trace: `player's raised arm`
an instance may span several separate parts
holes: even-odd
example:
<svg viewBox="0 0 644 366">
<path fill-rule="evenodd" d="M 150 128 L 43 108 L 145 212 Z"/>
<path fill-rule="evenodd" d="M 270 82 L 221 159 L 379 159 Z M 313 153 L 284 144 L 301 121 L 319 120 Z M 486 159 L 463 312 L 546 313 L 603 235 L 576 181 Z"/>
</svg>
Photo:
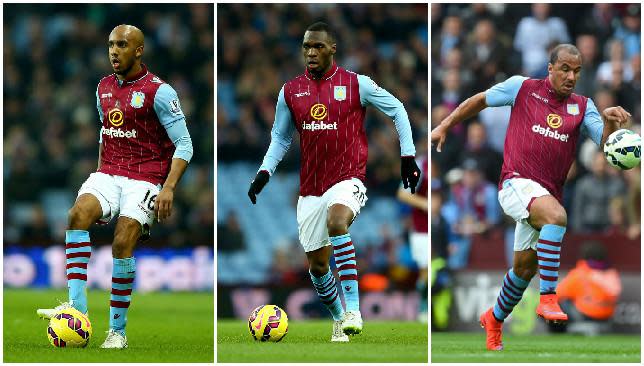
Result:
<svg viewBox="0 0 644 366">
<path fill-rule="evenodd" d="M 582 123 L 581 128 L 582 133 L 587 136 L 601 148 L 610 134 L 619 129 L 622 124 L 626 123 L 631 116 L 632 115 L 620 106 L 606 108 L 600 115 L 600 114 L 591 98 L 587 98 L 587 106 Z"/>
<path fill-rule="evenodd" d="M 167 84 L 163 84 L 159 88 L 155 97 L 154 107 L 159 120 L 168 133 L 168 136 L 175 146 L 175 150 L 168 175 L 158 196 L 155 201 L 155 212 L 159 221 L 163 221 L 170 216 L 176 186 L 183 175 L 193 155 L 193 148 L 191 138 L 187 129 L 185 117 L 181 109 L 177 94 L 172 87 Z"/>
<path fill-rule="evenodd" d="M 401 178 L 405 189 L 410 187 L 411 193 L 415 193 L 416 186 L 420 178 L 420 170 L 415 161 L 415 148 L 412 137 L 411 128 L 408 115 L 402 103 L 390 93 L 386 90 L 380 87 L 368 77 L 363 75 L 358 75 L 360 98 L 362 106 L 372 105 L 393 119 L 399 138 L 401 150 Z"/>
<path fill-rule="evenodd" d="M 631 116 L 631 114 L 625 110 L 620 106 L 606 108 L 602 113 L 602 118 L 604 126 L 603 131 L 600 147 L 603 147 L 604 144 L 609 135 L 619 129 L 624 124 L 628 121 Z"/>
<path fill-rule="evenodd" d="M 514 105 L 514 101 L 522 84 L 528 78 L 520 76 L 513 76 L 507 80 L 492 87 L 484 92 L 481 92 L 465 100 L 436 127 L 431 131 L 431 144 L 437 143 L 437 152 L 441 152 L 447 133 L 452 126 L 474 116 L 487 107 L 494 107 L 508 105 Z"/>
<path fill-rule="evenodd" d="M 485 92 L 480 92 L 464 101 L 435 128 L 431 132 L 431 144 L 437 143 L 437 152 L 442 152 L 442 146 L 446 138 L 448 131 L 455 125 L 466 119 L 470 118 L 478 114 L 479 112 L 487 107 L 485 95 Z"/>
<path fill-rule="evenodd" d="M 248 193 L 249 198 L 253 204 L 256 204 L 256 195 L 260 193 L 263 188 L 268 182 L 270 177 L 274 172 L 277 166 L 288 150 L 292 142 L 292 138 L 294 130 L 294 125 L 292 121 L 291 113 L 285 100 L 284 93 L 284 86 L 279 93 L 276 107 L 275 120 L 271 132 L 271 142 L 261 165 L 256 176 L 251 183 Z"/>
</svg>

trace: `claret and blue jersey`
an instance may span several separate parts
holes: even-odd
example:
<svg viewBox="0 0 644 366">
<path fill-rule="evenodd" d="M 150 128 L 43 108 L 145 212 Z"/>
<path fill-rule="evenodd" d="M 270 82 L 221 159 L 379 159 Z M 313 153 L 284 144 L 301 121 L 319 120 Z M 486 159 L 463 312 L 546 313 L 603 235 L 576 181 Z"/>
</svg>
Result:
<svg viewBox="0 0 644 366">
<path fill-rule="evenodd" d="M 329 71 L 320 79 L 314 78 L 307 72 L 285 83 L 279 93 L 276 109 L 275 120 L 271 134 L 271 143 L 260 168 L 272 174 L 288 149 L 292 141 L 293 132 L 297 130 L 300 135 L 301 160 L 300 183 L 300 196 L 312 195 L 319 196 L 336 183 L 351 178 L 365 179 L 368 148 L 364 120 L 367 105 L 372 105 L 393 119 L 399 136 L 401 147 L 401 156 L 414 156 L 415 152 L 408 115 L 401 102 L 366 76 L 357 74 L 339 67 L 334 63 Z"/>
<path fill-rule="evenodd" d="M 529 178 L 540 184 L 561 202 L 563 185 L 571 165 L 575 159 L 576 145 L 581 132 L 589 137 L 600 146 L 603 130 L 603 122 L 597 109 L 591 99 L 574 93 L 563 99 L 559 99 L 548 79 L 531 79 L 520 76 L 514 76 L 503 82 L 495 85 L 486 91 L 486 104 L 491 107 L 510 105 L 512 109 L 504 146 L 504 159 L 499 186 L 499 190 L 504 180 L 515 177 Z"/>
<path fill-rule="evenodd" d="M 102 124 L 100 140 L 103 145 L 103 152 L 101 156 L 101 165 L 99 171 L 107 174 L 124 176 L 130 178 L 160 184 L 164 182 L 169 172 L 172 158 L 181 158 L 189 163 L 193 154 L 193 149 L 191 140 L 177 94 L 171 86 L 149 71 L 143 64 L 141 72 L 129 81 L 119 80 L 114 73 L 105 77 L 100 81 L 96 91 L 97 107 Z"/>
</svg>

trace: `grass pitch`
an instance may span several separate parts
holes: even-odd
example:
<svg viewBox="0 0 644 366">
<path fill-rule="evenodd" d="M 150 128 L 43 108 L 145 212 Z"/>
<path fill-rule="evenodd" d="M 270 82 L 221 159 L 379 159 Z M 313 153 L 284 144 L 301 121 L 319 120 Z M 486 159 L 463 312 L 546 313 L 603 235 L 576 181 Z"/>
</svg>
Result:
<svg viewBox="0 0 644 366">
<path fill-rule="evenodd" d="M 254 341 L 249 334 L 247 321 L 239 320 L 217 320 L 217 362 L 259 362 L 264 363 L 277 362 L 281 363 L 294 362 L 382 362 L 406 362 L 427 363 L 428 349 L 427 324 L 412 322 L 369 321 L 364 322 L 363 334 L 352 336 L 349 343 L 330 343 L 332 320 L 301 321 L 290 320 L 288 333 L 281 342 L 275 343 Z"/>
<path fill-rule="evenodd" d="M 567 362 L 576 363 L 605 362 L 617 363 L 640 362 L 640 335 L 602 335 L 594 337 L 587 337 L 578 335 L 556 334 L 524 335 L 504 335 L 504 350 L 499 352 L 487 351 L 485 347 L 485 335 L 483 331 L 477 333 L 431 333 L 431 363 L 444 362 L 458 363 L 473 362 L 489 362 L 493 363 L 504 362 L 524 362 L 557 363 Z"/>
<path fill-rule="evenodd" d="M 37 308 L 54 306 L 67 299 L 67 290 L 4 289 L 3 362 L 30 362 L 34 363 L 55 362 L 100 362 L 104 363 L 131 362 L 214 362 L 214 306 L 212 293 L 164 293 L 144 294 L 133 292 L 131 306 L 128 313 L 127 335 L 129 348 L 124 350 L 106 350 L 98 347 L 104 340 L 108 329 L 109 307 L 109 292 L 100 290 L 90 290 L 88 296 L 90 320 L 92 324 L 93 332 L 89 345 L 85 349 L 57 348 L 50 345 L 46 333 L 48 321 L 38 318 L 35 312 Z"/>
</svg>

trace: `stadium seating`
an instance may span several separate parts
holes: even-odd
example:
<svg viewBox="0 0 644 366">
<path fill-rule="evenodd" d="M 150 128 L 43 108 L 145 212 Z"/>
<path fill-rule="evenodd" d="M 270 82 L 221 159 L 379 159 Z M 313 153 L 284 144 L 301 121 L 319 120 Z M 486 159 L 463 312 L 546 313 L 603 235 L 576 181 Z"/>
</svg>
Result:
<svg viewBox="0 0 644 366">
<path fill-rule="evenodd" d="M 229 164 L 218 164 L 217 206 L 218 216 L 218 223 L 223 223 L 231 212 L 235 213 L 239 221 L 247 246 L 243 251 L 231 253 L 218 252 L 218 282 L 223 284 L 236 283 L 262 283 L 267 277 L 275 249 L 285 238 L 297 239 L 296 203 L 299 186 L 299 177 L 297 173 L 279 173 L 274 175 L 269 183 L 258 197 L 257 204 L 253 206 L 247 198 L 247 193 L 249 182 L 256 172 L 258 166 L 248 163 L 240 162 Z M 378 244 L 381 239 L 380 226 L 384 223 L 393 223 L 399 220 L 399 203 L 392 197 L 376 197 L 368 200 L 358 219 L 354 223 L 351 228 L 352 237 L 358 248 Z M 398 225 L 387 225 L 394 236 L 402 236 L 402 228 Z M 218 242 L 227 239 L 218 237 Z"/>
</svg>

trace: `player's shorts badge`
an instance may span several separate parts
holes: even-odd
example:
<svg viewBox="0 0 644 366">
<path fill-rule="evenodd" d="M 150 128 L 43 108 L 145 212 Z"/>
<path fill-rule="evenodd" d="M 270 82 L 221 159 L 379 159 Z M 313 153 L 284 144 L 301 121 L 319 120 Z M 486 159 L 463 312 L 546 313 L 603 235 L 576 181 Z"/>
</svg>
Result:
<svg viewBox="0 0 644 366">
<path fill-rule="evenodd" d="M 530 185 L 527 185 L 522 188 L 522 192 L 526 195 L 528 195 L 532 193 L 533 189 Z"/>
<path fill-rule="evenodd" d="M 579 113 L 579 108 L 578 104 L 567 104 L 567 113 L 571 115 L 578 115 Z"/>
<path fill-rule="evenodd" d="M 132 94 L 131 105 L 132 107 L 136 108 L 140 108 L 144 105 L 145 94 L 141 92 L 135 92 Z"/>
<path fill-rule="evenodd" d="M 346 100 L 346 86 L 335 86 L 334 89 L 334 99 L 338 101 L 342 101 Z"/>
</svg>

